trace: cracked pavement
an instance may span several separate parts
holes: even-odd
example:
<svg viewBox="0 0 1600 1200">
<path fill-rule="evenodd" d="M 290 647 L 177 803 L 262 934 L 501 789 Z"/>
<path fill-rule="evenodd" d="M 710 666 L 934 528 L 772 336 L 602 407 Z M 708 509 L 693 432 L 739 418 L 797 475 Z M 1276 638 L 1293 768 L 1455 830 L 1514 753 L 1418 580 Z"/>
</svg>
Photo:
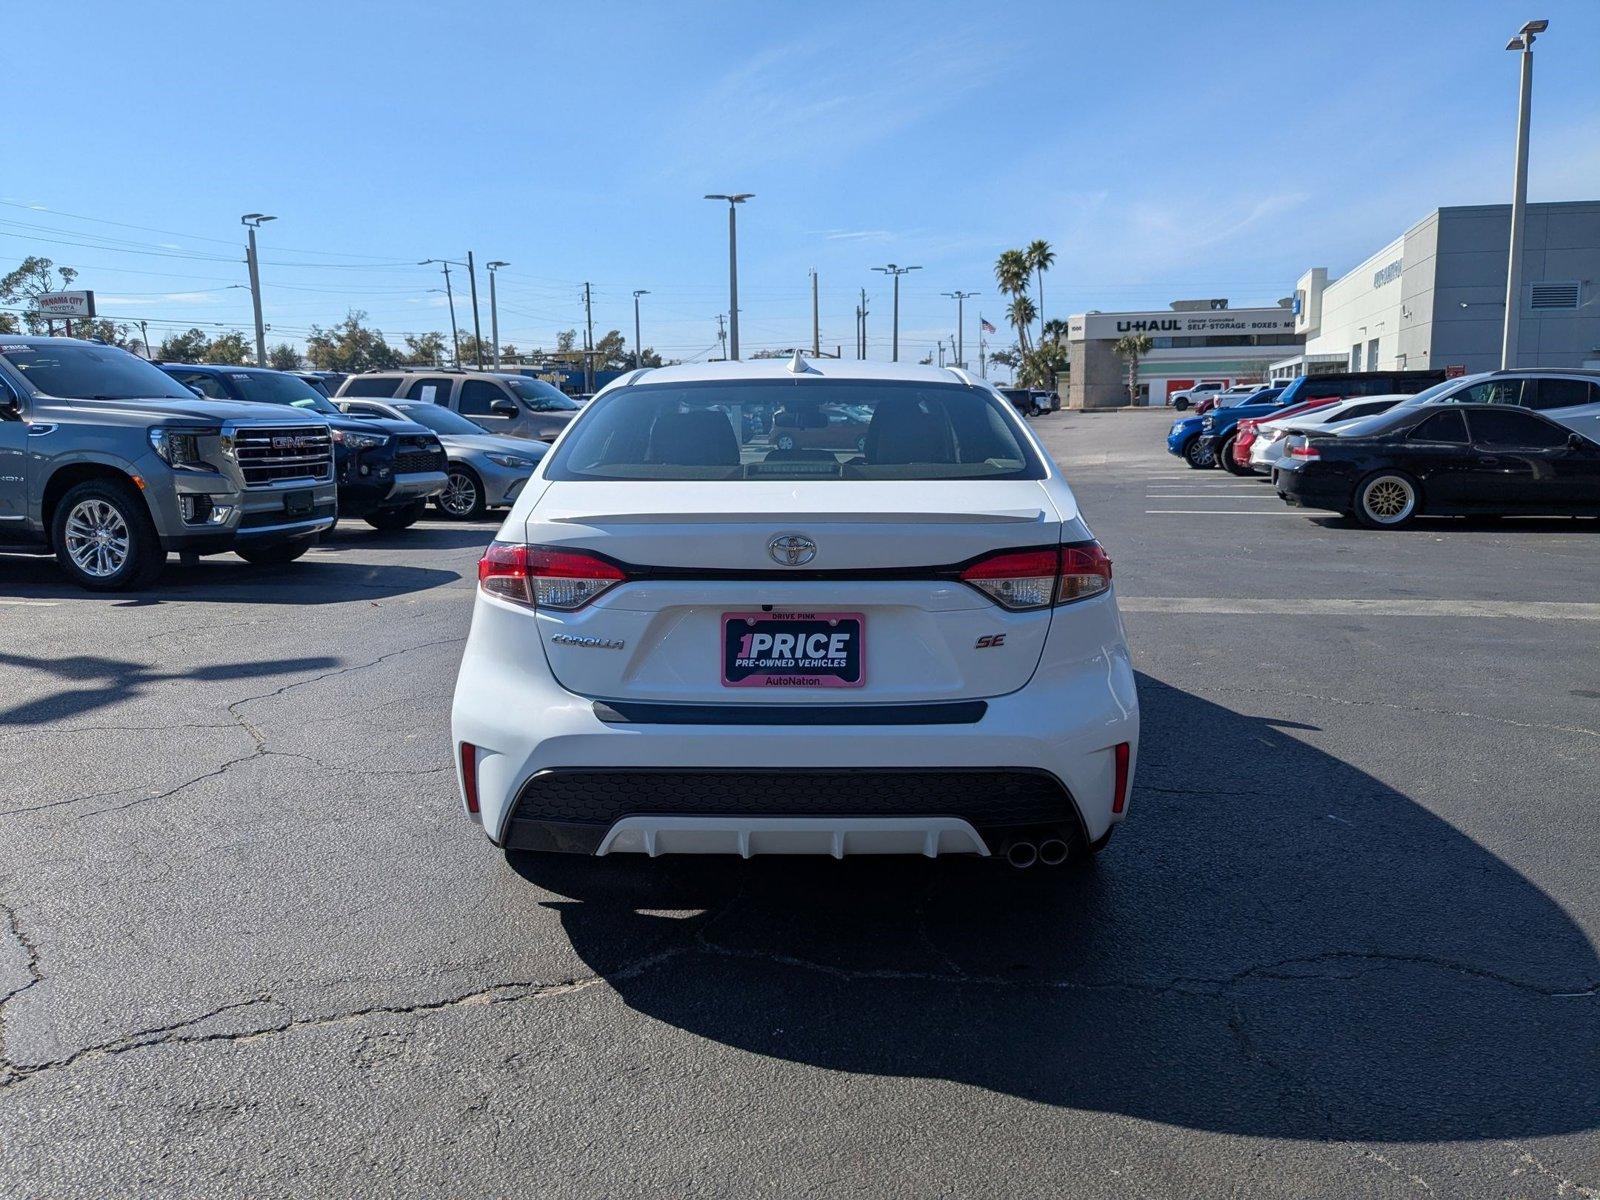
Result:
<svg viewBox="0 0 1600 1200">
<path fill-rule="evenodd" d="M 1146 488 L 1196 485 L 1161 448 L 1161 416 L 1057 414 L 1038 426 L 1066 468 L 1129 596 L 1280 597 L 1281 615 L 1129 614 L 1146 730 L 1132 817 L 1092 871 L 1015 873 L 977 862 L 505 859 L 456 810 L 446 723 L 478 554 L 493 525 L 428 523 L 396 536 L 348 524 L 298 567 L 258 569 L 227 556 L 170 570 L 155 590 L 133 597 L 82 597 L 41 560 L 0 557 L 0 593 L 41 603 L 0 609 L 0 846 L 0 1193 L 7 1196 L 793 1194 L 1600 1196 L 1600 872 L 1600 649 L 1581 620 L 1295 615 L 1295 598 L 1593 599 L 1600 534 L 1571 524 L 1516 522 L 1374 534 L 1319 520 L 1150 517 Z"/>
</svg>

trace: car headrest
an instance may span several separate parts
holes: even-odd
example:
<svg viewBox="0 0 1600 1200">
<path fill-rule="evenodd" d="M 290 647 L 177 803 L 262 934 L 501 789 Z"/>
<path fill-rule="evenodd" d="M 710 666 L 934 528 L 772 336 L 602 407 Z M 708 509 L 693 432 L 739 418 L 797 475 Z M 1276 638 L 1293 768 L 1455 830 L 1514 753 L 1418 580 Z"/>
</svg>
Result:
<svg viewBox="0 0 1600 1200">
<path fill-rule="evenodd" d="M 954 446 L 947 418 L 942 409 L 932 406 L 926 411 L 919 400 L 905 396 L 892 396 L 877 403 L 866 434 L 864 454 L 868 464 L 949 463 L 955 462 Z"/>
<path fill-rule="evenodd" d="M 739 443 L 727 415 L 720 412 L 698 410 L 683 412 L 662 412 L 652 426 L 645 456 L 646 463 L 680 466 L 738 466 L 740 462 Z"/>
</svg>

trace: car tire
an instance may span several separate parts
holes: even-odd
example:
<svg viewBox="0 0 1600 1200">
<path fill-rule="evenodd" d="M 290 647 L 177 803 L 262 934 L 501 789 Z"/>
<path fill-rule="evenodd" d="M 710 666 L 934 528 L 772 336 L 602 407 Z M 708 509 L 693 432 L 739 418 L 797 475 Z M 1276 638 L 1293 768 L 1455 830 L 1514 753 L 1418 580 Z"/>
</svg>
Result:
<svg viewBox="0 0 1600 1200">
<path fill-rule="evenodd" d="M 388 532 L 398 531 L 408 528 L 425 514 L 426 501 L 419 500 L 402 507 L 378 510 L 365 518 L 366 522 L 375 529 Z"/>
<path fill-rule="evenodd" d="M 434 506 L 446 517 L 453 520 L 474 520 L 482 518 L 486 510 L 485 489 L 476 472 L 465 466 L 453 466 L 449 469 L 445 491 L 434 499 Z"/>
<path fill-rule="evenodd" d="M 1193 469 L 1210 469 L 1216 465 L 1214 458 L 1205 451 L 1201 445 L 1199 435 L 1195 435 L 1184 444 L 1182 457 L 1188 466 Z"/>
<path fill-rule="evenodd" d="M 58 502 L 52 518 L 52 540 L 58 561 L 68 576 L 82 588 L 94 591 L 128 591 L 148 586 L 158 577 L 167 558 L 155 526 L 143 499 L 131 485 L 113 479 L 93 479 L 72 487 Z"/>
<path fill-rule="evenodd" d="M 1233 475 L 1239 477 L 1247 476 L 1254 473 L 1247 467 L 1238 465 L 1234 459 L 1234 449 L 1236 442 L 1236 435 L 1229 437 L 1223 445 L 1217 455 L 1219 465 Z"/>
<path fill-rule="evenodd" d="M 1186 397 L 1180 397 L 1172 402 L 1172 407 L 1177 411 L 1187 411 L 1190 407 L 1190 400 Z"/>
<path fill-rule="evenodd" d="M 1422 509 L 1422 498 L 1420 486 L 1415 479 L 1403 472 L 1395 470 L 1382 470 L 1369 474 L 1357 484 L 1354 495 L 1356 519 L 1365 527 L 1371 529 L 1397 529 L 1409 524 Z"/>
<path fill-rule="evenodd" d="M 779 436 L 775 444 L 777 449 L 784 451 L 790 451 L 795 449 L 795 440 L 792 435 L 785 434 Z"/>
<path fill-rule="evenodd" d="M 283 565 L 296 561 L 308 552 L 316 540 L 308 536 L 288 541 L 259 546 L 235 547 L 234 551 L 237 556 L 254 565 L 264 566 Z"/>
</svg>

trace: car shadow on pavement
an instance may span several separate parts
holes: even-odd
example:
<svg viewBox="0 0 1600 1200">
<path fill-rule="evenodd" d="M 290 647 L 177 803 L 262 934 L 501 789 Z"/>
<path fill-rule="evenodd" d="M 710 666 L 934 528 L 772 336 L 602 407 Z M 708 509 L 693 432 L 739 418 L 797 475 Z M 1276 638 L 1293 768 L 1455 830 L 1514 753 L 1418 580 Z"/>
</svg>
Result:
<svg viewBox="0 0 1600 1200">
<path fill-rule="evenodd" d="M 1132 818 L 1092 868 L 1017 871 L 979 860 L 635 859 L 510 855 L 515 872 L 547 892 L 577 953 L 637 1012 L 709 1039 L 766 1056 L 840 1071 L 953 1080 L 1051 1104 L 1249 1136 L 1400 1141 L 1522 1138 L 1600 1126 L 1600 962 L 1587 938 L 1554 901 L 1507 863 L 1385 783 L 1283 732 L 1297 725 L 1239 713 L 1142 675 L 1144 737 Z M 1270 779 L 1196 764 L 1191 738 L 1163 732 L 1205 730 L 1208 763 L 1271 763 Z"/>
<path fill-rule="evenodd" d="M 330 535 L 325 535 L 316 550 L 319 554 L 370 549 L 411 550 L 415 551 L 472 548 L 481 550 L 487 548 L 499 526 L 499 521 L 485 522 L 418 524 L 399 531 L 379 531 L 359 521 L 342 524 Z"/>
<path fill-rule="evenodd" d="M 202 601 L 214 603 L 310 605 L 342 603 L 358 599 L 379 599 L 418 592 L 457 582 L 462 576 L 454 571 L 389 563 L 354 563 L 326 557 L 319 550 L 297 562 L 281 566 L 253 565 L 231 555 L 208 556 L 189 566 L 171 557 L 157 580 L 144 590 L 121 593 L 92 593 L 65 578 L 53 557 L 0 555 L 0 596 L 30 599 L 95 600 L 125 607 L 147 607 L 170 601 Z"/>
</svg>

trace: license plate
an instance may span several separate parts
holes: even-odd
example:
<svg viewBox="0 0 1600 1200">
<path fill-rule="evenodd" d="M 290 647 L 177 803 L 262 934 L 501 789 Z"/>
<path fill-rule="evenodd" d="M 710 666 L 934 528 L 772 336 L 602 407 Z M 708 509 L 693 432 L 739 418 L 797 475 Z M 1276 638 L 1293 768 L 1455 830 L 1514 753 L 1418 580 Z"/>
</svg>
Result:
<svg viewBox="0 0 1600 1200">
<path fill-rule="evenodd" d="M 293 516 L 310 514 L 314 509 L 314 493 L 311 489 L 286 492 L 284 499 L 285 510 L 287 514 Z"/>
<path fill-rule="evenodd" d="M 722 619 L 723 684 L 728 687 L 847 688 L 863 686 L 863 615 L 859 613 L 778 611 L 725 613 Z"/>
</svg>

